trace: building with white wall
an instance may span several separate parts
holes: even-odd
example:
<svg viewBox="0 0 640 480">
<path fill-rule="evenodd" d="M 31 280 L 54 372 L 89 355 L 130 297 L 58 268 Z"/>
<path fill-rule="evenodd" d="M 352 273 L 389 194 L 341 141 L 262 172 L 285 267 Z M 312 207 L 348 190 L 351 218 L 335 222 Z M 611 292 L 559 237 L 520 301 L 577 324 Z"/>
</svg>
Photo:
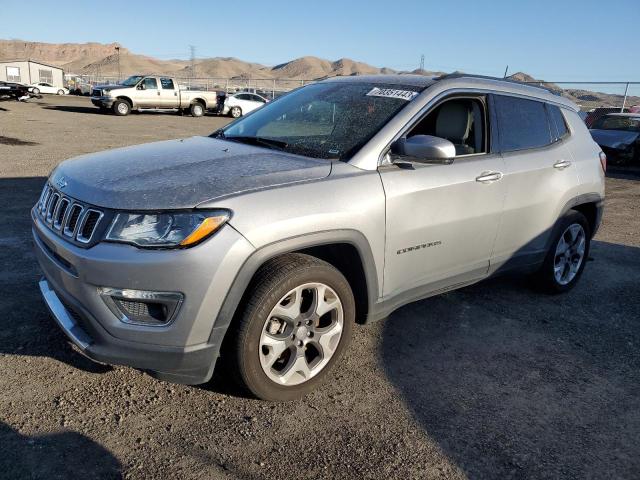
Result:
<svg viewBox="0 0 640 480">
<path fill-rule="evenodd" d="M 62 68 L 37 61 L 28 59 L 24 60 L 0 61 L 0 81 L 4 81 L 28 84 L 32 84 L 44 82 L 60 88 L 64 87 L 64 77 Z"/>
</svg>

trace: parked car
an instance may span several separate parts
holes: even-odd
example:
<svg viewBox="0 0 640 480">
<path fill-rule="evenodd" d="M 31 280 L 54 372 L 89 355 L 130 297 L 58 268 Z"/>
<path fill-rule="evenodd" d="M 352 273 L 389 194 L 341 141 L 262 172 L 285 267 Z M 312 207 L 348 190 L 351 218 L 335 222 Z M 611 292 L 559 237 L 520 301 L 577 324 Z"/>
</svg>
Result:
<svg viewBox="0 0 640 480">
<path fill-rule="evenodd" d="M 226 98 L 224 105 L 223 112 L 224 115 L 230 114 L 233 118 L 238 118 L 241 116 L 259 108 L 269 102 L 269 100 L 255 93 L 240 92 Z"/>
<path fill-rule="evenodd" d="M 156 110 L 171 110 L 180 112 L 189 111 L 193 117 L 203 116 L 208 109 L 216 108 L 217 96 L 216 92 L 185 90 L 180 89 L 175 78 L 162 76 L 134 75 L 125 80 L 122 84 L 114 85 L 105 85 L 94 88 L 91 95 L 91 102 L 103 111 L 111 110 L 117 115 L 122 116 L 127 115 L 133 110 L 151 109 Z"/>
<path fill-rule="evenodd" d="M 33 84 L 29 85 L 31 92 L 35 95 L 46 94 L 50 94 L 65 95 L 69 94 L 69 89 L 62 87 L 57 87 L 49 83 L 45 82 L 40 82 Z"/>
<path fill-rule="evenodd" d="M 382 319 L 404 304 L 468 285 L 505 271 L 520 270 L 532 274 L 540 287 L 551 293 L 563 293 L 577 285 L 590 255 L 590 243 L 602 216 L 606 159 L 579 117 L 575 103 L 540 88 L 461 74 L 432 78 L 416 75 L 337 77 L 303 87 L 205 137 L 166 141 L 87 155 L 62 163 L 52 172 L 31 215 L 36 256 L 45 276 L 39 283 L 44 300 L 61 329 L 86 356 L 103 363 L 129 365 L 166 380 L 191 384 L 209 382 L 220 355 L 228 374 L 258 398 L 289 401 L 315 388 L 342 359 L 355 323 Z"/>
<path fill-rule="evenodd" d="M 16 100 L 25 99 L 30 97 L 30 93 L 28 87 L 24 85 L 17 83 L 10 82 L 0 81 L 0 98 L 12 98 Z"/>
<path fill-rule="evenodd" d="M 593 138 L 600 146 L 605 153 L 612 164 L 626 165 L 635 164 L 640 165 L 640 113 L 610 113 L 599 118 L 591 125 L 590 132 Z"/>
</svg>

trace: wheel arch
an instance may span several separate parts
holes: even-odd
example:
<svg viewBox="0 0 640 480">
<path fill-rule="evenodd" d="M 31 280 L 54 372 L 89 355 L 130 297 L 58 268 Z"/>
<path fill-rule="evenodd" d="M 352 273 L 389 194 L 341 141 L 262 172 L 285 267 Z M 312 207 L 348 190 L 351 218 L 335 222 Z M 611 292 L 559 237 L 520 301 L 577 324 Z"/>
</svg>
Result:
<svg viewBox="0 0 640 480">
<path fill-rule="evenodd" d="M 604 201 L 600 194 L 594 193 L 587 193 L 575 197 L 565 204 L 559 216 L 559 219 L 570 210 L 576 210 L 583 214 L 587 219 L 591 232 L 591 237 L 595 236 L 600 224 L 602 218 L 604 207 Z"/>
<path fill-rule="evenodd" d="M 123 96 L 117 96 L 116 99 L 119 100 L 125 101 L 129 104 L 132 109 L 135 108 L 135 104 L 130 97 L 122 95 Z"/>
<path fill-rule="evenodd" d="M 192 105 L 195 104 L 199 103 L 200 104 L 206 109 L 207 107 L 207 103 L 205 99 L 200 97 L 199 97 L 192 99 L 190 104 Z"/>
<path fill-rule="evenodd" d="M 351 286 L 356 300 L 356 313 L 358 323 L 365 323 L 378 297 L 378 279 L 373 254 L 368 242 L 363 234 L 355 230 L 324 231 L 290 238 L 261 247 L 248 257 L 236 275 L 219 312 L 210 337 L 210 342 L 215 340 L 220 341 L 219 335 L 224 335 L 233 320 L 259 269 L 268 261 L 280 256 L 292 253 L 303 253 L 314 256 L 330 263 L 345 275 Z"/>
</svg>

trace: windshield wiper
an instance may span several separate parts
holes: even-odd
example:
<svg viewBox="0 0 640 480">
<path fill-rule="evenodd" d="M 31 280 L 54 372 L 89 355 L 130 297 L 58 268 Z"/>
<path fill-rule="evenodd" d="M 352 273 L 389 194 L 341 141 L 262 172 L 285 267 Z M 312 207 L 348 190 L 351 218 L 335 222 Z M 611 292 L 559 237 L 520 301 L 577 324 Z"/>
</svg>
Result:
<svg viewBox="0 0 640 480">
<path fill-rule="evenodd" d="M 288 147 L 288 143 L 286 142 L 269 138 L 253 136 L 231 136 L 229 137 L 222 137 L 227 140 L 236 141 L 243 143 L 247 143 L 257 145 L 265 146 L 270 148 L 274 147 L 280 150 L 284 150 Z"/>
</svg>

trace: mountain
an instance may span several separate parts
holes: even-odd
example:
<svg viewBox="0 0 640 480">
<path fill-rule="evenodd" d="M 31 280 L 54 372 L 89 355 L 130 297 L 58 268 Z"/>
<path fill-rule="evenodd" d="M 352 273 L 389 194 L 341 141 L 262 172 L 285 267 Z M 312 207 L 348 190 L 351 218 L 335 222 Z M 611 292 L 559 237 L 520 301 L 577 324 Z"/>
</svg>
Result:
<svg viewBox="0 0 640 480">
<path fill-rule="evenodd" d="M 148 56 L 136 54 L 116 43 L 105 44 L 95 43 L 78 44 L 74 43 L 56 44 L 18 40 L 0 40 L 0 60 L 28 58 L 60 66 L 67 72 L 104 76 L 117 76 L 119 63 L 121 75 L 125 76 L 137 73 L 155 73 L 187 77 L 191 77 L 191 62 L 186 60 L 161 60 Z M 305 56 L 272 67 L 256 63 L 247 62 L 231 57 L 221 57 L 197 59 L 195 63 L 195 77 L 212 77 L 222 79 L 288 79 L 311 80 L 340 75 L 411 73 L 429 76 L 439 76 L 445 73 L 417 69 L 410 72 L 400 72 L 385 67 L 379 68 L 365 63 L 343 58 L 333 61 L 311 56 Z M 613 94 L 576 89 L 564 89 L 557 85 L 538 80 L 523 72 L 518 72 L 507 78 L 520 82 L 537 83 L 572 100 L 585 108 L 596 106 L 621 104 L 623 96 Z M 627 105 L 640 104 L 640 97 L 628 97 Z M 119 57 L 116 53 L 116 47 L 120 48 Z"/>
</svg>

